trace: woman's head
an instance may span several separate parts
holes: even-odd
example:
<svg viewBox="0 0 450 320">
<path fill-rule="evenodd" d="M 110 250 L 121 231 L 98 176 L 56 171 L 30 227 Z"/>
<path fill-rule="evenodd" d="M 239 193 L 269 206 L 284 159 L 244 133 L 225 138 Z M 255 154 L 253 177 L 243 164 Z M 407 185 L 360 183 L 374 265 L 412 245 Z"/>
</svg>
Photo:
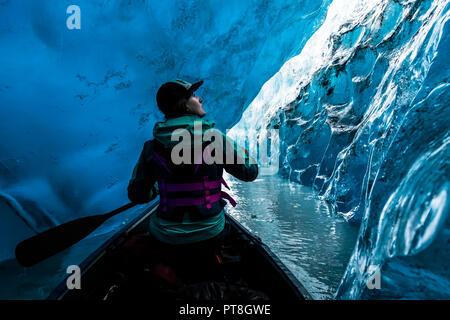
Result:
<svg viewBox="0 0 450 320">
<path fill-rule="evenodd" d="M 201 98 L 196 96 L 194 93 L 203 83 L 202 81 L 192 84 L 179 79 L 163 84 L 158 91 L 157 96 L 157 101 L 158 107 L 164 114 L 168 118 L 172 118 L 188 114 L 194 114 L 203 117 L 206 113 L 203 108 Z"/>
<path fill-rule="evenodd" d="M 187 101 L 186 104 L 186 108 L 188 112 L 189 113 L 197 115 L 201 117 L 202 117 L 207 114 L 206 113 L 203 108 L 202 101 L 203 101 L 202 98 L 201 98 L 197 96 L 193 93 Z"/>
</svg>

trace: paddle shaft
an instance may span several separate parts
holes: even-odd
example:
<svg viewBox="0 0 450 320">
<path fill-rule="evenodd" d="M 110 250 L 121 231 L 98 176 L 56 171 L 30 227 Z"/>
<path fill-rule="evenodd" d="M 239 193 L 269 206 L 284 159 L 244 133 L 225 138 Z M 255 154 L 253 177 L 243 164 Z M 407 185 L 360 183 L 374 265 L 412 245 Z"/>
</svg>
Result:
<svg viewBox="0 0 450 320">
<path fill-rule="evenodd" d="M 104 214 L 80 218 L 63 224 L 36 235 L 21 242 L 16 246 L 15 253 L 17 261 L 24 266 L 29 267 L 38 263 L 73 245 L 84 238 L 95 230 L 104 222 L 108 219 L 136 205 L 136 203 L 129 203 L 108 213 Z"/>
</svg>

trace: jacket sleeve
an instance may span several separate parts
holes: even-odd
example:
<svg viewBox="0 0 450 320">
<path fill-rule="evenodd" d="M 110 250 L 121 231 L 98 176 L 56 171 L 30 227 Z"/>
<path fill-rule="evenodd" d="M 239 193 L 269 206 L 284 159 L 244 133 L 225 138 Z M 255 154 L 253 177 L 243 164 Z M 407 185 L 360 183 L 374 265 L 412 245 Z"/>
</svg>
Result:
<svg viewBox="0 0 450 320">
<path fill-rule="evenodd" d="M 253 181 L 257 178 L 258 174 L 258 164 L 254 159 L 250 157 L 248 152 L 245 148 L 238 145 L 235 141 L 224 135 L 224 155 L 225 153 L 224 162 L 224 169 L 229 173 L 240 180 L 248 182 Z M 228 163 L 227 159 L 231 159 L 229 152 L 233 149 L 233 159 L 232 163 Z"/>
<path fill-rule="evenodd" d="M 141 153 L 138 161 L 134 168 L 128 187 L 128 197 L 131 202 L 140 204 L 149 202 L 157 197 L 158 193 L 158 189 L 156 183 L 156 178 L 153 174 L 152 166 L 154 166 L 153 155 L 153 150 L 152 141 L 147 141 L 144 145 L 144 147 Z"/>
</svg>

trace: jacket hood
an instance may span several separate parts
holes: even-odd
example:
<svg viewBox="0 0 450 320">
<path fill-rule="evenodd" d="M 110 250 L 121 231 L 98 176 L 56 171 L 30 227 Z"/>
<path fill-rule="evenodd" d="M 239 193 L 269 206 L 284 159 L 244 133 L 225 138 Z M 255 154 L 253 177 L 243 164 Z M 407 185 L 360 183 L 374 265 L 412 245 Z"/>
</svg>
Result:
<svg viewBox="0 0 450 320">
<path fill-rule="evenodd" d="M 182 141 L 190 144 L 188 145 L 193 145 L 194 141 L 194 133 L 199 134 L 200 134 L 200 131 L 194 132 L 194 127 L 199 129 L 201 124 L 201 133 L 202 137 L 206 130 L 212 129 L 215 125 L 215 121 L 204 119 L 196 115 L 186 115 L 179 117 L 175 118 L 171 118 L 163 122 L 157 122 L 154 127 L 153 131 L 153 135 L 156 140 L 160 142 L 167 147 L 172 147 L 176 145 L 180 142 L 179 138 L 174 141 L 170 140 L 175 130 L 180 129 L 186 129 L 190 134 L 192 138 L 187 141 Z"/>
</svg>

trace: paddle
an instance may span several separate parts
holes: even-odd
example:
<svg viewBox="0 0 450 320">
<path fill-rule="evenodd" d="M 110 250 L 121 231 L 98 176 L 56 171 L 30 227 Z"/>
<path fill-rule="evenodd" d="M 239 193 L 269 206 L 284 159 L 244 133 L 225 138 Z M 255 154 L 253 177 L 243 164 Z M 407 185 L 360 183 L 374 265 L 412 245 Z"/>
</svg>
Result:
<svg viewBox="0 0 450 320">
<path fill-rule="evenodd" d="M 92 232 L 108 219 L 136 205 L 136 203 L 129 203 L 108 213 L 104 214 L 80 218 L 63 224 L 36 235 L 19 243 L 16 247 L 15 251 L 16 259 L 22 266 L 29 267 L 38 263 L 73 245 L 84 238 Z"/>
</svg>

